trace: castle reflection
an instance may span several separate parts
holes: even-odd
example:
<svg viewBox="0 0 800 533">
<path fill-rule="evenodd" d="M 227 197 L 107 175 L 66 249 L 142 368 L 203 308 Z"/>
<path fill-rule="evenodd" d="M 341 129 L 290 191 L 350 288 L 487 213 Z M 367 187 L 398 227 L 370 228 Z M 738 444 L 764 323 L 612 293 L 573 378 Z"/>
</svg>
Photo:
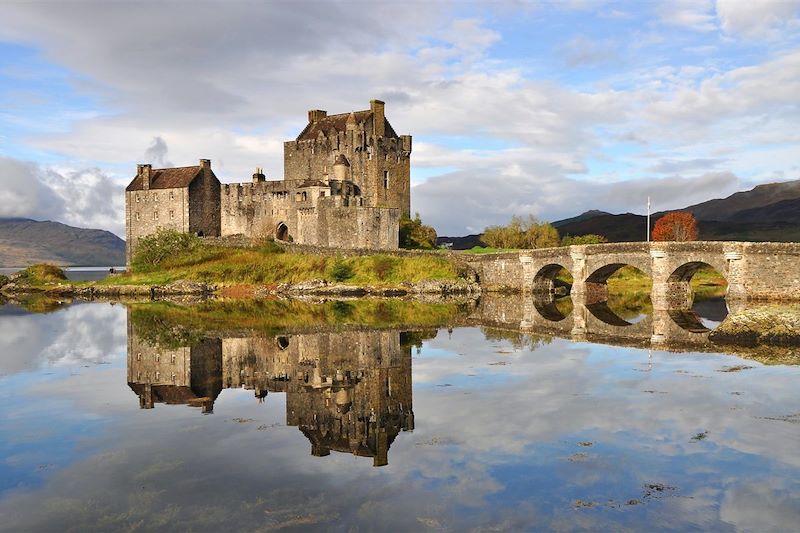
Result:
<svg viewBox="0 0 800 533">
<path fill-rule="evenodd" d="M 253 391 L 258 401 L 264 401 L 269 392 L 286 393 L 286 424 L 298 427 L 310 442 L 312 456 L 327 456 L 332 451 L 352 453 L 357 456 L 372 457 L 374 467 L 388 464 L 388 449 L 400 432 L 414 430 L 414 416 L 412 407 L 411 348 L 418 335 L 397 330 L 345 331 L 268 336 L 230 336 L 204 337 L 182 345 L 153 342 L 152 337 L 142 333 L 128 316 L 128 385 L 138 395 L 141 409 L 151 409 L 158 403 L 196 406 L 204 413 L 211 413 L 216 399 L 224 388 L 244 388 Z"/>
</svg>

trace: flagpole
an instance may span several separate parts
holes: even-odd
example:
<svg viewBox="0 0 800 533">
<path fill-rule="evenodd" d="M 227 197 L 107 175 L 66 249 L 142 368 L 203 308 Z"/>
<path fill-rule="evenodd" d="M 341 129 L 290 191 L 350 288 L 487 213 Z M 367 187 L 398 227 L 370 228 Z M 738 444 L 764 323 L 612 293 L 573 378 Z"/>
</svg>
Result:
<svg viewBox="0 0 800 533">
<path fill-rule="evenodd" d="M 651 205 L 650 198 L 648 195 L 647 200 L 647 232 L 646 239 L 649 244 L 650 240 L 650 227 L 651 215 L 650 213 L 651 209 Z"/>
</svg>

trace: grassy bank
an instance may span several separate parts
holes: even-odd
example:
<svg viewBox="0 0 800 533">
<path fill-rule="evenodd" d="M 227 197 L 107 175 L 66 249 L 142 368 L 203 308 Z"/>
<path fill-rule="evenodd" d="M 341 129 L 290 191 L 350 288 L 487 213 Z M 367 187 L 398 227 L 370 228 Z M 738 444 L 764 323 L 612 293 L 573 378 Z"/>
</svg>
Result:
<svg viewBox="0 0 800 533">
<path fill-rule="evenodd" d="M 329 282 L 357 285 L 398 285 L 404 282 L 414 283 L 429 280 L 455 280 L 460 278 L 458 270 L 447 258 L 431 255 L 409 256 L 394 256 L 381 254 L 353 257 L 327 257 L 287 252 L 270 242 L 258 248 L 232 248 L 201 244 L 172 254 L 151 265 L 135 264 L 131 272 L 103 280 L 101 284 L 159 285 L 182 280 L 202 282 L 224 286 L 241 284 L 268 285 L 283 283 L 298 283 L 314 279 L 322 279 Z"/>
</svg>

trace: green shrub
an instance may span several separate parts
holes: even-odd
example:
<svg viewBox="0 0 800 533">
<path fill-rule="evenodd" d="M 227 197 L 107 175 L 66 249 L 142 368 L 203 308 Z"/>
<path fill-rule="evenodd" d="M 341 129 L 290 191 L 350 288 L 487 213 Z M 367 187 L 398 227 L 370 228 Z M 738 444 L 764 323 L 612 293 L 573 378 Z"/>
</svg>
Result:
<svg viewBox="0 0 800 533">
<path fill-rule="evenodd" d="M 7 276 L 3 275 L 0 275 L 0 288 L 9 283 L 11 281 L 10 280 Z"/>
<path fill-rule="evenodd" d="M 389 277 L 395 265 L 395 262 L 392 257 L 386 256 L 376 256 L 373 260 L 373 269 L 377 278 L 382 281 L 386 281 Z"/>
<path fill-rule="evenodd" d="M 167 259 L 176 255 L 194 251 L 202 247 L 202 241 L 197 236 L 168 229 L 160 229 L 154 234 L 140 239 L 136 245 L 136 250 L 131 265 L 137 270 L 143 270 L 157 266 Z"/>
<path fill-rule="evenodd" d="M 30 266 L 19 273 L 18 281 L 22 283 L 35 284 L 58 282 L 68 280 L 62 269 L 53 265 L 43 263 Z"/>
<path fill-rule="evenodd" d="M 420 217 L 419 213 L 416 213 L 414 220 L 406 216 L 401 217 L 399 227 L 399 244 L 401 248 L 412 249 L 434 249 L 436 246 L 437 234 L 434 228 L 423 224 Z"/>
<path fill-rule="evenodd" d="M 584 234 L 586 235 L 573 236 L 567 235 L 562 239 L 561 244 L 563 246 L 607 243 L 608 242 L 607 238 L 601 235 L 591 234 Z"/>
<path fill-rule="evenodd" d="M 347 280 L 353 277 L 355 273 L 352 266 L 348 263 L 342 260 L 337 260 L 332 267 L 330 271 L 330 275 L 332 279 L 338 282 L 342 282 Z"/>
</svg>

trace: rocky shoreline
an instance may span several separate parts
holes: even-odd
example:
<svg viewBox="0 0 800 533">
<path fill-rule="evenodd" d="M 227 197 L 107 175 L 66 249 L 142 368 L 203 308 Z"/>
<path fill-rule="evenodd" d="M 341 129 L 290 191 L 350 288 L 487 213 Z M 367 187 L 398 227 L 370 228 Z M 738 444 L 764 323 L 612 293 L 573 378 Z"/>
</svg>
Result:
<svg viewBox="0 0 800 533">
<path fill-rule="evenodd" d="M 38 294 L 58 298 L 76 298 L 91 299 L 99 297 L 124 298 L 147 298 L 153 300 L 178 297 L 211 297 L 220 295 L 227 287 L 199 282 L 182 281 L 161 285 L 96 284 L 80 285 L 65 282 L 36 285 L 16 282 L 12 280 L 0 287 L 0 294 L 9 297 Z M 477 296 L 482 291 L 477 283 L 464 280 L 450 281 L 442 281 L 430 280 L 417 283 L 404 283 L 398 286 L 384 286 L 331 284 L 320 278 L 295 284 L 279 284 L 275 286 L 252 286 L 252 296 L 259 298 L 274 296 L 299 296 L 303 295 L 316 296 L 345 297 L 376 296 L 389 297 L 426 296 Z"/>
</svg>

